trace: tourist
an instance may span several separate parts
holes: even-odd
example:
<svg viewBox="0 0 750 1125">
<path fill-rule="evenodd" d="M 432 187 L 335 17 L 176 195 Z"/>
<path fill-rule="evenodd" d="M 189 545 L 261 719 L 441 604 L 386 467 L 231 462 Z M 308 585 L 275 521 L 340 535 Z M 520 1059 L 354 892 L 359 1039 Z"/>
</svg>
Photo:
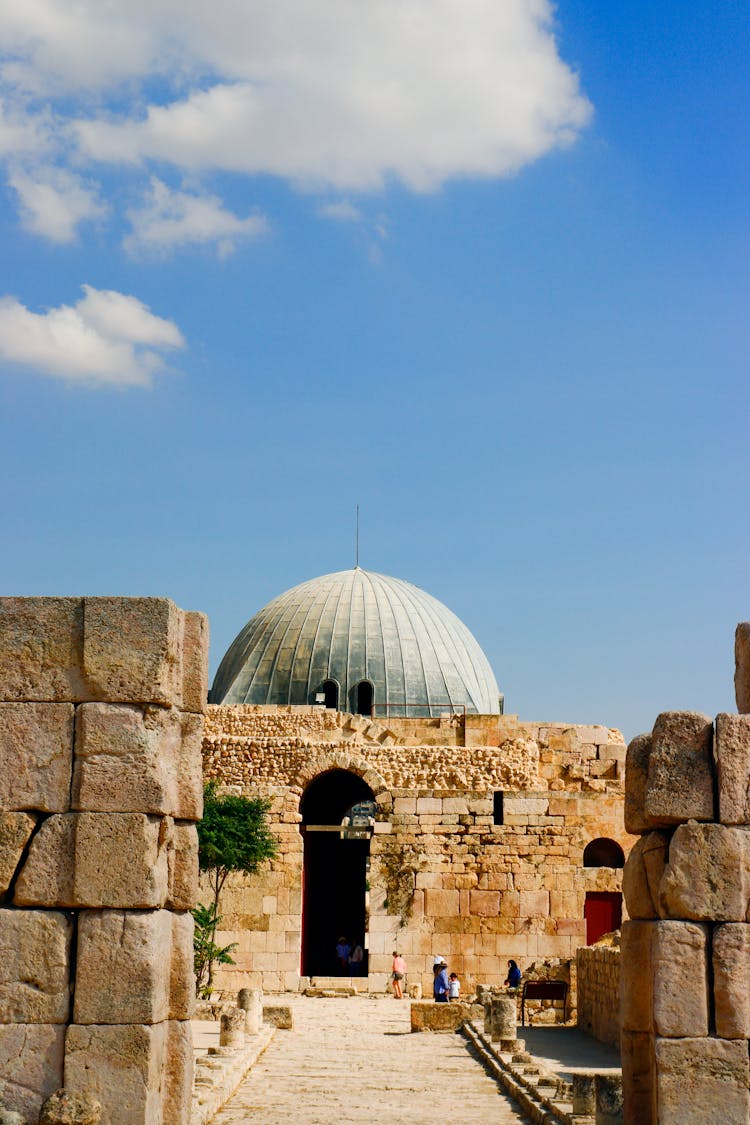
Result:
<svg viewBox="0 0 750 1125">
<path fill-rule="evenodd" d="M 398 951 L 393 951 L 392 974 L 392 984 L 395 998 L 399 999 L 403 998 L 403 988 L 402 983 L 405 979 L 407 968 L 405 960 Z"/>
<path fill-rule="evenodd" d="M 449 1000 L 454 1001 L 458 1001 L 460 998 L 460 982 L 455 972 L 451 972 L 449 976 Z"/>
<path fill-rule="evenodd" d="M 439 966 L 434 966 L 437 970 L 434 979 L 433 989 L 435 1002 L 448 1002 L 450 986 L 447 970 L 447 963 L 442 959 Z"/>
<path fill-rule="evenodd" d="M 356 942 L 349 957 L 350 972 L 352 976 L 357 976 L 362 975 L 364 964 L 364 951 L 362 945 Z"/>
<path fill-rule="evenodd" d="M 349 959 L 351 951 L 351 947 L 346 936 L 342 935 L 339 939 L 336 948 L 336 956 L 339 963 L 340 970 L 344 975 L 348 975 L 349 971 Z"/>
<path fill-rule="evenodd" d="M 508 962 L 508 974 L 503 984 L 509 988 L 516 989 L 519 987 L 521 980 L 521 972 L 515 960 L 511 959 Z"/>
</svg>

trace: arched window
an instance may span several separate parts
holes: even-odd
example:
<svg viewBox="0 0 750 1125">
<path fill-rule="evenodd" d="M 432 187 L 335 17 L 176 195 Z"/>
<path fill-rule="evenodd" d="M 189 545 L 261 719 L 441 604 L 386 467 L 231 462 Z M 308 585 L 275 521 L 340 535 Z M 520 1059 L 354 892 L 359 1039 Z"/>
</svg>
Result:
<svg viewBox="0 0 750 1125">
<path fill-rule="evenodd" d="M 334 680 L 328 679 L 322 684 L 321 689 L 324 696 L 324 706 L 327 708 L 337 710 L 339 701 L 339 684 Z"/>
<path fill-rule="evenodd" d="M 589 843 L 586 847 L 583 854 L 583 867 L 591 867 L 624 868 L 624 853 L 619 844 L 609 838 L 597 838 Z"/>
<path fill-rule="evenodd" d="M 374 689 L 371 681 L 363 680 L 358 683 L 356 687 L 356 714 L 370 716 L 372 715 L 374 697 Z"/>
</svg>

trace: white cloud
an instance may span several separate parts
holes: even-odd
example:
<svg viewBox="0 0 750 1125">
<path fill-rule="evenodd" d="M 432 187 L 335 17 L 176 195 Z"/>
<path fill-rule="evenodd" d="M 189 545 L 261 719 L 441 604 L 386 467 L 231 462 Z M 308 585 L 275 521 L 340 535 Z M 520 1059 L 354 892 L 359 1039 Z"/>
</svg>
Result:
<svg viewBox="0 0 750 1125">
<path fill-rule="evenodd" d="M 31 232 L 61 244 L 72 242 L 76 238 L 78 224 L 83 221 L 99 219 L 107 213 L 107 206 L 99 199 L 98 186 L 62 168 L 48 166 L 28 171 L 14 170 L 9 177 L 9 183 L 18 195 L 22 225 Z"/>
<path fill-rule="evenodd" d="M 38 373 L 60 378 L 72 383 L 93 385 L 149 386 L 156 371 L 164 366 L 161 351 L 184 347 L 183 337 L 174 323 L 153 314 L 148 307 L 135 297 L 108 290 L 99 290 L 83 285 L 84 297 L 73 306 L 64 305 L 39 313 L 32 312 L 13 297 L 0 298 L 0 358 L 8 363 L 31 368 Z"/>
<path fill-rule="evenodd" d="M 451 178 L 504 176 L 573 139 L 587 123 L 591 112 L 575 74 L 558 56 L 550 0 L 316 0 L 170 0 L 129 0 L 129 4 L 103 5 L 100 0 L 28 0 L 23 4 L 5 4 L 0 11 L 0 36 L 12 55 L 0 75 L 11 88 L 67 96 L 66 113 L 78 98 L 77 133 L 84 158 L 123 162 L 166 161 L 182 169 L 272 174 L 311 189 L 376 190 L 394 178 L 416 191 L 433 189 Z M 172 92 L 164 104 L 146 97 L 151 76 Z M 93 91 L 109 112 L 91 111 L 85 96 Z"/>
<path fill-rule="evenodd" d="M 343 222 L 361 222 L 364 218 L 362 211 L 346 199 L 340 200 L 320 205 L 317 212 L 323 217 Z"/>
<path fill-rule="evenodd" d="M 50 130 L 51 124 L 50 114 L 47 110 L 30 113 L 25 107 L 13 104 L 7 99 L 0 97 L 0 156 L 5 157 L 31 153 L 39 153 L 49 148 L 51 144 Z"/>
<path fill-rule="evenodd" d="M 143 208 L 127 211 L 133 232 L 125 238 L 124 245 L 128 252 L 135 255 L 152 252 L 163 253 L 188 244 L 215 244 L 220 258 L 232 253 L 239 241 L 256 238 L 268 231 L 268 223 L 262 215 L 254 213 L 243 219 L 223 207 L 221 200 L 213 195 L 173 191 L 159 179 L 153 178 Z"/>
</svg>

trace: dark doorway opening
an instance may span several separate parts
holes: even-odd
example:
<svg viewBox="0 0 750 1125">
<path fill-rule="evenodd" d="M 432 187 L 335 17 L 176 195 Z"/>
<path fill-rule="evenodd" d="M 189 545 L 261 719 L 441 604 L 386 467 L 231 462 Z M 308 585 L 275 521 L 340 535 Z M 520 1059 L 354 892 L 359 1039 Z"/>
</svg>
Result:
<svg viewBox="0 0 750 1125">
<path fill-rule="evenodd" d="M 371 682 L 364 680 L 357 684 L 356 689 L 355 714 L 370 716 L 372 715 L 374 697 L 374 690 Z"/>
<path fill-rule="evenodd" d="M 368 877 L 371 827 L 357 822 L 360 818 L 351 814 L 354 805 L 375 801 L 372 789 L 356 775 L 340 768 L 322 773 L 310 783 L 302 798 L 300 806 L 304 844 L 302 937 L 302 976 L 344 975 L 336 957 L 336 947 L 339 937 L 345 936 L 352 947 L 359 944 L 366 948 Z M 367 948 L 359 975 L 367 974 Z M 342 824 L 345 818 L 352 823 Z"/>
<path fill-rule="evenodd" d="M 622 920 L 622 894 L 618 892 L 587 892 L 584 907 L 584 916 L 586 924 L 586 943 L 591 946 L 605 934 L 621 928 Z"/>
<path fill-rule="evenodd" d="M 597 838 L 589 843 L 586 847 L 583 854 L 583 867 L 600 867 L 623 868 L 625 862 L 623 849 L 617 842 L 607 838 Z"/>
<path fill-rule="evenodd" d="M 337 710 L 339 698 L 339 686 L 337 682 L 329 679 L 323 682 L 321 690 L 324 696 L 324 706 L 327 708 Z"/>
</svg>

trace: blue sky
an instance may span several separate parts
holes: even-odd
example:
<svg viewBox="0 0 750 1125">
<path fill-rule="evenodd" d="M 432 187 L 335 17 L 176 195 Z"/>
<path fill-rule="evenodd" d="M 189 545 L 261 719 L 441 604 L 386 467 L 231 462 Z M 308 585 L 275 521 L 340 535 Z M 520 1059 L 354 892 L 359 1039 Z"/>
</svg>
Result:
<svg viewBox="0 0 750 1125">
<path fill-rule="evenodd" d="M 272 596 L 308 577 L 353 565 L 354 505 L 361 504 L 361 564 L 420 584 L 463 618 L 486 649 L 511 711 L 530 718 L 608 723 L 633 736 L 665 709 L 732 710 L 733 626 L 750 615 L 748 576 L 749 127 L 746 109 L 750 27 L 745 4 L 563 2 L 553 11 L 541 0 L 321 0 L 134 2 L 104 23 L 100 4 L 45 1 L 0 14 L 0 150 L 5 174 L 0 217 L 0 450 L 5 478 L 3 588 L 10 593 L 165 594 L 211 618 L 213 670 L 242 624 Z"/>
</svg>

